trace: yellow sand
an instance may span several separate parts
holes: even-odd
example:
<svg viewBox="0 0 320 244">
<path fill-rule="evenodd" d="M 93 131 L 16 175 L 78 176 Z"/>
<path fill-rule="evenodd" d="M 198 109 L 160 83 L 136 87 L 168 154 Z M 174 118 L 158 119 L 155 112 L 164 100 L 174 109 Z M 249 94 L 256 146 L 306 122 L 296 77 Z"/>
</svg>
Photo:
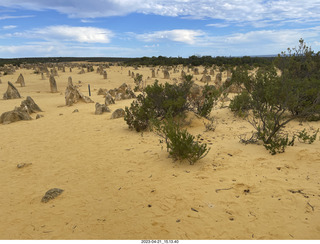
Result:
<svg viewBox="0 0 320 244">
<path fill-rule="evenodd" d="M 129 70 L 143 74 L 144 80 L 151 75 L 150 67 L 136 70 L 132 68 L 110 67 L 107 80 L 95 72 L 78 75 L 79 69 L 74 69 L 72 73 L 59 71 L 59 77 L 56 77 L 59 93 L 50 93 L 49 79 L 43 80 L 31 70 L 19 69 L 15 74 L 1 77 L 0 92 L 0 113 L 11 110 L 24 99 L 2 100 L 2 94 L 7 90 L 7 81 L 15 82 L 20 73 L 24 75 L 26 87 L 16 86 L 23 97 L 31 96 L 43 111 L 44 117 L 36 120 L 32 113 L 33 120 L 0 125 L 0 207 L 1 211 L 0 239 L 290 239 L 320 239 L 320 140 L 308 145 L 297 141 L 293 147 L 288 147 L 285 153 L 271 156 L 262 145 L 246 145 L 239 143 L 239 136 L 254 130 L 249 123 L 235 116 L 221 103 L 211 112 L 217 122 L 216 130 L 206 132 L 201 119 L 194 119 L 188 130 L 195 135 L 199 134 L 211 149 L 208 155 L 193 165 L 183 162 L 173 162 L 159 142 L 159 138 L 151 132 L 141 133 L 130 131 L 122 118 L 111 120 L 111 113 L 95 115 L 95 104 L 78 103 L 70 107 L 65 106 L 64 94 L 68 77 L 72 76 L 74 84 L 81 80 L 81 91 L 88 96 L 88 84 L 91 84 L 92 98 L 95 102 L 104 103 L 104 97 L 96 95 L 99 88 L 115 89 L 125 82 L 134 87 L 133 79 L 127 75 Z M 305 128 L 311 133 L 320 127 L 320 122 L 305 122 L 302 126 L 297 122 L 291 122 L 286 129 L 292 132 Z M 50 188 L 60 188 L 65 191 L 54 200 L 42 204 L 41 199 Z M 108 107 L 113 111 L 130 105 L 133 99 L 120 101 Z M 157 78 L 162 82 L 173 80 L 164 80 L 160 71 Z M 31 164 L 21 169 L 16 166 L 22 163 Z M 171 79 L 181 74 L 171 72 Z M 200 81 L 201 74 L 196 77 Z M 73 113 L 76 108 L 79 112 Z"/>
</svg>

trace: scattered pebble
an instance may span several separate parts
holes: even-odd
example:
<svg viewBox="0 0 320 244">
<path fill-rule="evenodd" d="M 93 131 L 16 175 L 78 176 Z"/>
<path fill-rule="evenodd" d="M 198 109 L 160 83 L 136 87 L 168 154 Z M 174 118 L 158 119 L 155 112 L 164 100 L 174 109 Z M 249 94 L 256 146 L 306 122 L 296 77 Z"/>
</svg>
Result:
<svg viewBox="0 0 320 244">
<path fill-rule="evenodd" d="M 41 202 L 47 203 L 49 201 L 55 198 L 61 194 L 64 190 L 57 188 L 53 188 L 49 190 L 48 190 L 42 198 Z"/>
<path fill-rule="evenodd" d="M 22 168 L 33 164 L 31 163 L 19 163 L 18 165 L 17 163 L 17 168 Z"/>
</svg>

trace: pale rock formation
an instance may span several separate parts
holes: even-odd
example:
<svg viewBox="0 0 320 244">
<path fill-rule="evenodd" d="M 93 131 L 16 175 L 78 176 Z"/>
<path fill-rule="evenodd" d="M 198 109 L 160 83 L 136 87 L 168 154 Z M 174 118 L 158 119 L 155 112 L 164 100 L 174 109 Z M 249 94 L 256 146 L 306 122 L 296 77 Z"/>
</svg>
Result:
<svg viewBox="0 0 320 244">
<path fill-rule="evenodd" d="M 211 81 L 211 76 L 209 75 L 204 74 L 201 79 L 201 80 L 199 81 L 204 82 L 206 83 Z"/>
<path fill-rule="evenodd" d="M 31 113 L 42 112 L 42 110 L 40 108 L 34 101 L 30 96 L 27 96 L 26 100 L 22 101 L 20 107 L 22 108 L 26 108 L 28 113 L 31 114 Z"/>
<path fill-rule="evenodd" d="M 108 92 L 108 90 L 106 89 L 100 88 L 97 93 L 97 95 L 104 95 L 105 96 Z"/>
<path fill-rule="evenodd" d="M 65 91 L 65 97 L 66 105 L 68 106 L 72 106 L 73 104 L 79 102 L 77 101 L 82 101 L 86 103 L 93 103 L 93 101 L 88 97 L 84 95 L 79 91 L 77 87 L 72 84 L 72 82 L 68 82 L 68 85 Z"/>
<path fill-rule="evenodd" d="M 3 113 L 0 117 L 0 123 L 7 124 L 18 121 L 23 120 L 31 120 L 30 114 L 33 113 L 38 112 L 42 112 L 42 111 L 38 105 L 36 104 L 32 98 L 28 96 L 26 100 L 22 101 L 20 107 L 15 107 L 14 110 L 6 112 Z"/>
<path fill-rule="evenodd" d="M 120 109 L 116 109 L 113 113 L 112 112 L 111 119 L 115 119 L 120 118 L 125 116 L 125 112 L 122 108 L 118 108 Z"/>
<path fill-rule="evenodd" d="M 164 79 L 170 79 L 170 75 L 168 70 L 164 70 L 163 72 L 164 76 Z"/>
<path fill-rule="evenodd" d="M 16 82 L 14 83 L 17 83 L 21 85 L 21 87 L 25 87 L 25 83 L 23 75 L 22 76 L 21 72 Z"/>
<path fill-rule="evenodd" d="M 194 68 L 193 73 L 194 71 L 194 75 L 199 75 L 199 69 L 198 68 Z"/>
<path fill-rule="evenodd" d="M 54 93 L 58 92 L 57 88 L 56 79 L 55 81 L 54 75 L 50 75 L 49 81 L 50 85 L 50 89 L 52 93 Z"/>
<path fill-rule="evenodd" d="M 18 90 L 17 89 L 12 83 L 8 81 L 8 87 L 6 92 L 4 93 L 3 98 L 3 99 L 7 100 L 8 99 L 12 99 L 21 98 L 21 96 Z"/>
<path fill-rule="evenodd" d="M 109 92 L 107 92 L 105 98 L 105 105 L 115 104 L 115 102 L 113 98 Z"/>
<path fill-rule="evenodd" d="M 215 81 L 216 85 L 221 86 L 222 76 L 221 72 L 220 72 L 216 74 L 216 80 Z"/>
<path fill-rule="evenodd" d="M 0 123 L 4 124 L 8 124 L 14 122 L 22 120 L 30 120 L 32 119 L 29 114 L 26 108 L 16 107 L 14 110 L 2 113 L 0 117 Z"/>
<path fill-rule="evenodd" d="M 108 108 L 106 104 L 102 104 L 96 103 L 95 106 L 95 113 L 96 115 L 100 115 L 106 112 L 111 112 L 109 108 Z"/>
</svg>

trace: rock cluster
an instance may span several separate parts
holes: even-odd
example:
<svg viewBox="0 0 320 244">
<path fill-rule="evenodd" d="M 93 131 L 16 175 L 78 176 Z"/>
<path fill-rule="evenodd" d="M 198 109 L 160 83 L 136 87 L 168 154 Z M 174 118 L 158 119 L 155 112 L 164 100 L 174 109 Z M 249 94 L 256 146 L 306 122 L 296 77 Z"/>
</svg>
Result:
<svg viewBox="0 0 320 244">
<path fill-rule="evenodd" d="M 84 95 L 79 91 L 78 87 L 73 85 L 71 80 L 69 80 L 68 83 L 68 85 L 65 91 L 65 101 L 67 106 L 72 106 L 73 104 L 79 102 L 77 101 L 82 101 L 86 103 L 93 103 L 93 101 L 88 97 Z"/>
<path fill-rule="evenodd" d="M 95 106 L 95 113 L 96 115 L 100 115 L 106 112 L 111 112 L 107 105 L 105 104 L 96 103 Z"/>
<path fill-rule="evenodd" d="M 3 113 L 0 117 L 0 123 L 7 124 L 18 121 L 23 120 L 30 120 L 32 119 L 30 115 L 31 113 L 42 112 L 42 110 L 40 108 L 29 95 L 26 99 L 27 100 L 22 101 L 20 107 L 15 107 L 14 110 L 6 112 Z"/>
<path fill-rule="evenodd" d="M 133 91 L 132 91 L 130 86 L 129 86 L 125 83 L 124 83 L 118 88 L 111 89 L 109 90 L 100 88 L 98 91 L 98 95 L 104 95 L 105 97 L 105 104 L 107 105 L 114 104 L 116 100 L 117 101 L 127 99 L 136 98 L 136 96 Z"/>
</svg>

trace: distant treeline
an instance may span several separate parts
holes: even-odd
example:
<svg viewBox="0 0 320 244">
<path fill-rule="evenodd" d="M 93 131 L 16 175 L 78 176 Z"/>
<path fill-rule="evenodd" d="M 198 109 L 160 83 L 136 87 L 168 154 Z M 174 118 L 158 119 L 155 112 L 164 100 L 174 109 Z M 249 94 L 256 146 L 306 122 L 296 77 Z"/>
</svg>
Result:
<svg viewBox="0 0 320 244">
<path fill-rule="evenodd" d="M 48 63 L 71 62 L 81 62 L 85 61 L 90 62 L 120 62 L 128 66 L 140 65 L 157 66 L 159 65 L 164 66 L 182 65 L 186 66 L 190 65 L 195 66 L 201 66 L 199 65 L 208 66 L 216 65 L 221 66 L 235 66 L 239 65 L 258 66 L 258 67 L 268 65 L 272 63 L 276 56 L 256 57 L 245 56 L 241 57 L 226 57 L 198 56 L 194 55 L 187 58 L 177 57 L 167 57 L 163 56 L 153 57 L 128 58 L 114 57 L 52 57 L 30 58 L 0 59 L 0 66 L 3 66 L 5 64 L 9 64 L 18 65 L 26 63 Z"/>
<path fill-rule="evenodd" d="M 188 66 L 186 65 L 199 66 L 201 65 L 206 66 L 210 66 L 214 65 L 223 66 L 223 65 L 228 66 L 244 65 L 253 66 L 263 66 L 271 64 L 275 58 L 275 56 L 261 57 L 252 57 L 248 56 L 238 57 L 224 57 L 216 56 L 218 57 L 204 56 L 196 56 L 194 55 L 187 58 L 177 57 L 166 57 L 162 56 L 154 57 L 150 57 L 132 58 L 125 61 L 125 64 L 130 65 L 147 65 L 156 66 L 161 65 L 165 66 L 165 65 L 169 66 L 176 65 L 183 65 Z"/>
<path fill-rule="evenodd" d="M 83 61 L 90 62 L 124 62 L 128 60 L 129 58 L 109 57 L 42 57 L 36 58 L 20 58 L 4 59 L 0 59 L 0 66 L 2 66 L 6 64 L 18 65 L 26 63 L 32 64 L 33 63 L 51 63 L 72 62 L 85 62 Z"/>
</svg>

